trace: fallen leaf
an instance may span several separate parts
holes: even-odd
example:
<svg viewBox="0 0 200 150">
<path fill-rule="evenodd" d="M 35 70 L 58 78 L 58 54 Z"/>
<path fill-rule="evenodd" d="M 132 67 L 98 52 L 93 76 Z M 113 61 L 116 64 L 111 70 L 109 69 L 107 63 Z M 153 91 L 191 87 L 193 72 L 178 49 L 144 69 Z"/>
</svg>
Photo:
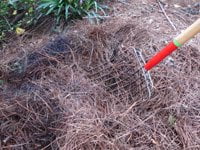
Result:
<svg viewBox="0 0 200 150">
<path fill-rule="evenodd" d="M 17 35 L 21 35 L 24 34 L 25 30 L 25 29 L 18 27 L 16 29 L 16 33 Z"/>
<path fill-rule="evenodd" d="M 13 15 L 16 15 L 17 14 L 17 10 L 14 10 L 13 13 Z"/>
</svg>

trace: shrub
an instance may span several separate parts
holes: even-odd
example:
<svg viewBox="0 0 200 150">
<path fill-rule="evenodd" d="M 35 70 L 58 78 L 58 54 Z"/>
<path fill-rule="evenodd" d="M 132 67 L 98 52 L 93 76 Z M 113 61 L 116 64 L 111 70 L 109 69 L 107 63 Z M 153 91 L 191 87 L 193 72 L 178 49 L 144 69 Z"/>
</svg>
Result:
<svg viewBox="0 0 200 150">
<path fill-rule="evenodd" d="M 44 15 L 46 15 L 53 14 L 55 17 L 58 24 L 60 20 L 61 19 L 63 18 L 67 20 L 74 19 L 80 19 L 84 16 L 88 16 L 89 19 L 95 18 L 97 19 L 102 16 L 99 15 L 99 11 L 105 15 L 104 8 L 106 8 L 106 7 L 97 3 L 97 1 L 93 0 L 41 0 L 41 2 L 39 4 L 38 9 Z M 92 10 L 93 9 L 95 10 Z"/>
<path fill-rule="evenodd" d="M 82 17 L 87 16 L 90 20 L 97 19 L 97 20 L 101 17 L 100 14 L 106 15 L 105 14 L 104 9 L 106 8 L 105 6 L 101 5 L 95 0 L 37 0 L 0 0 L 0 40 L 4 37 L 5 33 L 11 31 L 16 30 L 17 34 L 20 31 L 24 31 L 23 27 L 24 28 L 25 28 L 32 24 L 37 22 L 40 17 L 44 16 L 51 15 L 56 18 L 55 19 L 57 24 L 59 23 L 61 19 L 66 20 L 77 19 L 81 19 Z"/>
</svg>

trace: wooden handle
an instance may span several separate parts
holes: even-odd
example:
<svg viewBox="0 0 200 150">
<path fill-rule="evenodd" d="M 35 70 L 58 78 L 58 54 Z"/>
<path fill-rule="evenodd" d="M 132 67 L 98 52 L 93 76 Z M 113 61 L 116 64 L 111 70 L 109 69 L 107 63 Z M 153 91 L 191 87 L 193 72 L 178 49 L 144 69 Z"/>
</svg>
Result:
<svg viewBox="0 0 200 150">
<path fill-rule="evenodd" d="M 188 41 L 189 39 L 193 38 L 196 34 L 200 32 L 200 18 L 196 21 L 184 31 L 178 36 L 174 39 L 177 41 L 180 45 L 182 45 Z"/>
<path fill-rule="evenodd" d="M 196 34 L 200 32 L 200 18 L 190 26 L 183 32 L 177 37 L 175 38 L 173 42 L 171 42 L 165 47 L 154 56 L 146 63 L 144 67 L 147 71 L 151 69 L 159 63 L 166 57 L 169 55 L 179 47 L 188 41 L 189 39 L 193 38 Z"/>
</svg>

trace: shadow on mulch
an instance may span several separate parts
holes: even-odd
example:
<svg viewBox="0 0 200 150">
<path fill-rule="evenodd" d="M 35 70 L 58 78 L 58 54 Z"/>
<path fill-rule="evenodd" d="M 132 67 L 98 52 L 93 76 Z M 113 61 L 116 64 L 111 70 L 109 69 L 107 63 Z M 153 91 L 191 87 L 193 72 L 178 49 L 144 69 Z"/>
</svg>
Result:
<svg viewBox="0 0 200 150">
<path fill-rule="evenodd" d="M 58 67 L 58 64 L 66 60 L 69 61 L 69 58 L 66 57 L 70 51 L 71 47 L 69 39 L 63 36 L 59 36 L 53 41 L 49 43 L 38 51 L 31 52 L 17 60 L 13 60 L 8 63 L 5 68 L 1 68 L 1 81 L 3 81 L 0 93 L 0 102 L 1 106 L 0 117 L 0 147 L 4 149 L 41 149 L 45 147 L 45 149 L 58 149 L 59 146 L 55 143 L 57 137 L 63 133 L 61 131 L 57 131 L 57 129 L 60 129 L 64 120 L 64 115 L 66 112 L 60 104 L 58 99 L 54 98 L 47 87 L 37 85 L 32 82 L 35 81 L 51 73 L 51 67 Z"/>
</svg>

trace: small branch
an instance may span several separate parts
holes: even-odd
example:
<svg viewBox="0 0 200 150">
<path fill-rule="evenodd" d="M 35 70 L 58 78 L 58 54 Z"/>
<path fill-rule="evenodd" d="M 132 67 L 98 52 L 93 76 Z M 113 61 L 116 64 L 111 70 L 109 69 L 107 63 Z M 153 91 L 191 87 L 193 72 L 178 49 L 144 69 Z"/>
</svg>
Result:
<svg viewBox="0 0 200 150">
<path fill-rule="evenodd" d="M 3 17 L 10 29 L 12 29 L 12 28 L 9 22 L 5 16 L 3 16 Z"/>
<path fill-rule="evenodd" d="M 157 4 L 158 3 L 160 8 L 168 21 L 176 32 L 177 29 L 176 26 L 174 24 L 171 20 L 167 15 L 160 1 L 161 0 L 157 0 Z"/>
</svg>

